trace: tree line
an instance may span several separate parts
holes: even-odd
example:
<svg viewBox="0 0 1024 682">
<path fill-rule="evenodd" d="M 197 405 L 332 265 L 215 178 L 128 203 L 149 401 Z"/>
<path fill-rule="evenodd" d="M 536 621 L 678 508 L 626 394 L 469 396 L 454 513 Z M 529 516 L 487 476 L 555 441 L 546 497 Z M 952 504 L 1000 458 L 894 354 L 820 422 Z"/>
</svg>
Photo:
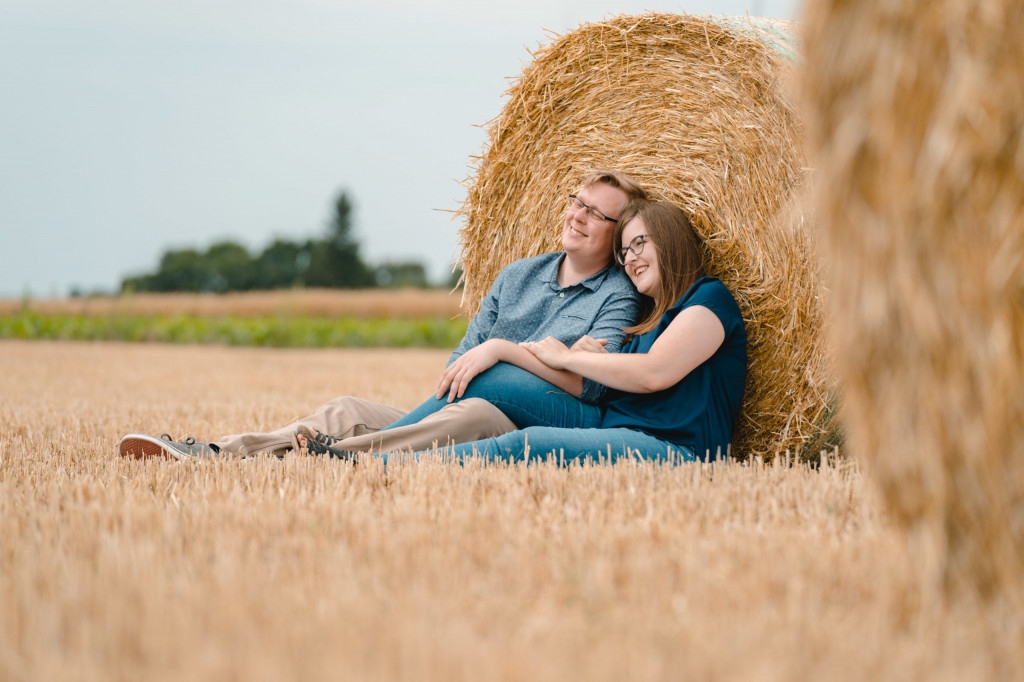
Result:
<svg viewBox="0 0 1024 682">
<path fill-rule="evenodd" d="M 359 252 L 360 247 L 352 232 L 352 203 L 345 192 L 340 192 L 334 203 L 332 217 L 323 238 L 295 241 L 279 238 L 254 255 L 242 244 L 229 240 L 217 242 L 204 251 L 191 248 L 164 252 L 156 272 L 124 278 L 121 285 L 122 292 L 225 292 L 304 287 L 318 288 L 429 287 L 425 266 L 418 262 L 393 262 L 371 265 L 364 261 Z M 458 273 L 443 285 L 455 286 Z"/>
</svg>

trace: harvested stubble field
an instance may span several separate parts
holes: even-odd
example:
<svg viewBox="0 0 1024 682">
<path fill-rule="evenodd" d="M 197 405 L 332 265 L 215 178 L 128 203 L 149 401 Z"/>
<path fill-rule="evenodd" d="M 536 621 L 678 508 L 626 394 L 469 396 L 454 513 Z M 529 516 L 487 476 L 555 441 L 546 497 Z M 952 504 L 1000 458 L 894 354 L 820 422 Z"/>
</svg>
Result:
<svg viewBox="0 0 1024 682">
<path fill-rule="evenodd" d="M 518 467 L 446 464 L 436 460 L 380 466 L 295 457 L 280 461 L 179 463 L 124 461 L 113 455 L 119 435 L 134 430 L 212 437 L 228 431 L 278 426 L 342 392 L 410 407 L 428 394 L 445 359 L 443 351 L 377 350 L 293 350 L 3 341 L 0 355 L 0 680 L 278 679 L 729 680 L 860 679 L 1000 679 L 1021 671 L 1021 653 L 1008 633 L 986 631 L 965 607 L 941 607 L 917 583 L 901 537 L 882 516 L 868 480 L 853 463 L 833 457 L 818 470 L 783 465 Z"/>
<path fill-rule="evenodd" d="M 255 317 L 281 315 L 304 317 L 397 317 L 402 318 L 453 317 L 460 314 L 461 294 L 437 289 L 365 290 L 286 289 L 281 290 L 217 294 L 172 293 L 27 300 L 0 299 L 0 315 L 14 314 L 24 308 L 42 314 L 106 316 L 120 315 L 217 317 L 222 316 Z"/>
</svg>

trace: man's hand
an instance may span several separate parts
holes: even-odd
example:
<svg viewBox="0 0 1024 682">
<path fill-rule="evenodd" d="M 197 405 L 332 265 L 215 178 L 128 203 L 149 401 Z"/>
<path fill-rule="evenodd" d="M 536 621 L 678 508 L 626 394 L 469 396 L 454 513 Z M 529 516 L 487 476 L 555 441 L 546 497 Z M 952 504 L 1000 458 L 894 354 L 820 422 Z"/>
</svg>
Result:
<svg viewBox="0 0 1024 682">
<path fill-rule="evenodd" d="M 457 398 L 461 398 L 472 379 L 482 372 L 496 364 L 500 359 L 500 341 L 496 339 L 491 339 L 465 352 L 446 368 L 441 376 L 436 395 L 438 400 L 448 391 L 448 403 L 452 402 Z"/>
<path fill-rule="evenodd" d="M 608 340 L 604 339 L 595 339 L 587 335 L 585 335 L 571 346 L 570 350 L 577 351 L 596 352 L 607 353 L 606 345 L 608 344 Z"/>
<path fill-rule="evenodd" d="M 538 342 L 523 342 L 518 344 L 532 353 L 545 364 L 554 369 L 566 369 L 564 363 L 569 355 L 573 352 L 559 340 L 549 336 Z"/>
</svg>

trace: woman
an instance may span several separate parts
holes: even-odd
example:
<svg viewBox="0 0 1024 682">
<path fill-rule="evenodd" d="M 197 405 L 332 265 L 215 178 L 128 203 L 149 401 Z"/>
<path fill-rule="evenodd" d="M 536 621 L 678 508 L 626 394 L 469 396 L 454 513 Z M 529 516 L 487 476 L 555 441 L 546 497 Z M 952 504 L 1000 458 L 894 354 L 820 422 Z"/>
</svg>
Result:
<svg viewBox="0 0 1024 682">
<path fill-rule="evenodd" d="M 746 336 L 740 311 L 731 294 L 719 280 L 704 275 L 700 244 L 683 210 L 668 204 L 645 201 L 630 206 L 619 219 L 613 243 L 621 245 L 616 257 L 639 292 L 645 297 L 646 310 L 639 324 L 624 331 L 634 336 L 619 353 L 607 353 L 599 341 L 586 337 L 570 349 L 554 338 L 520 344 L 551 368 L 571 372 L 610 387 L 594 428 L 567 428 L 563 426 L 532 426 L 489 439 L 452 446 L 452 455 L 515 459 L 558 457 L 564 461 L 603 457 L 612 462 L 621 457 L 712 459 L 727 456 L 733 427 L 742 399 L 746 374 Z"/>
</svg>

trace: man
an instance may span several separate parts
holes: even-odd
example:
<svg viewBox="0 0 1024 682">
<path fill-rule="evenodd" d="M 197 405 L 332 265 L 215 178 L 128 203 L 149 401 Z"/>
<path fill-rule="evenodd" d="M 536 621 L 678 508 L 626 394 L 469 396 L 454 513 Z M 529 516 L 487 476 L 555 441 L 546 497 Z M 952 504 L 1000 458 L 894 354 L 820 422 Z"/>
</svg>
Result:
<svg viewBox="0 0 1024 682">
<path fill-rule="evenodd" d="M 593 404 L 604 394 L 604 386 L 546 366 L 517 343 L 552 336 L 571 346 L 584 337 L 606 341 L 605 351 L 616 352 L 624 341 L 622 329 L 635 323 L 640 299 L 626 275 L 613 264 L 611 242 L 617 218 L 630 200 L 644 198 L 643 188 L 626 176 L 613 171 L 597 171 L 585 179 L 579 192 L 571 195 L 563 226 L 562 251 L 516 261 L 501 271 L 442 375 L 436 395 L 409 413 L 388 406 L 347 396 L 327 402 L 314 414 L 270 433 L 246 433 L 227 436 L 207 444 L 190 439 L 176 443 L 166 434 L 160 438 L 132 433 L 120 440 L 119 451 L 122 456 L 180 458 L 205 455 L 247 456 L 262 452 L 277 455 L 299 448 L 298 433 L 312 429 L 342 441 L 335 446 L 347 450 L 416 450 L 500 435 L 517 427 L 514 415 L 506 415 L 481 398 L 490 398 L 511 385 L 556 405 L 562 396 L 571 395 Z"/>
</svg>

